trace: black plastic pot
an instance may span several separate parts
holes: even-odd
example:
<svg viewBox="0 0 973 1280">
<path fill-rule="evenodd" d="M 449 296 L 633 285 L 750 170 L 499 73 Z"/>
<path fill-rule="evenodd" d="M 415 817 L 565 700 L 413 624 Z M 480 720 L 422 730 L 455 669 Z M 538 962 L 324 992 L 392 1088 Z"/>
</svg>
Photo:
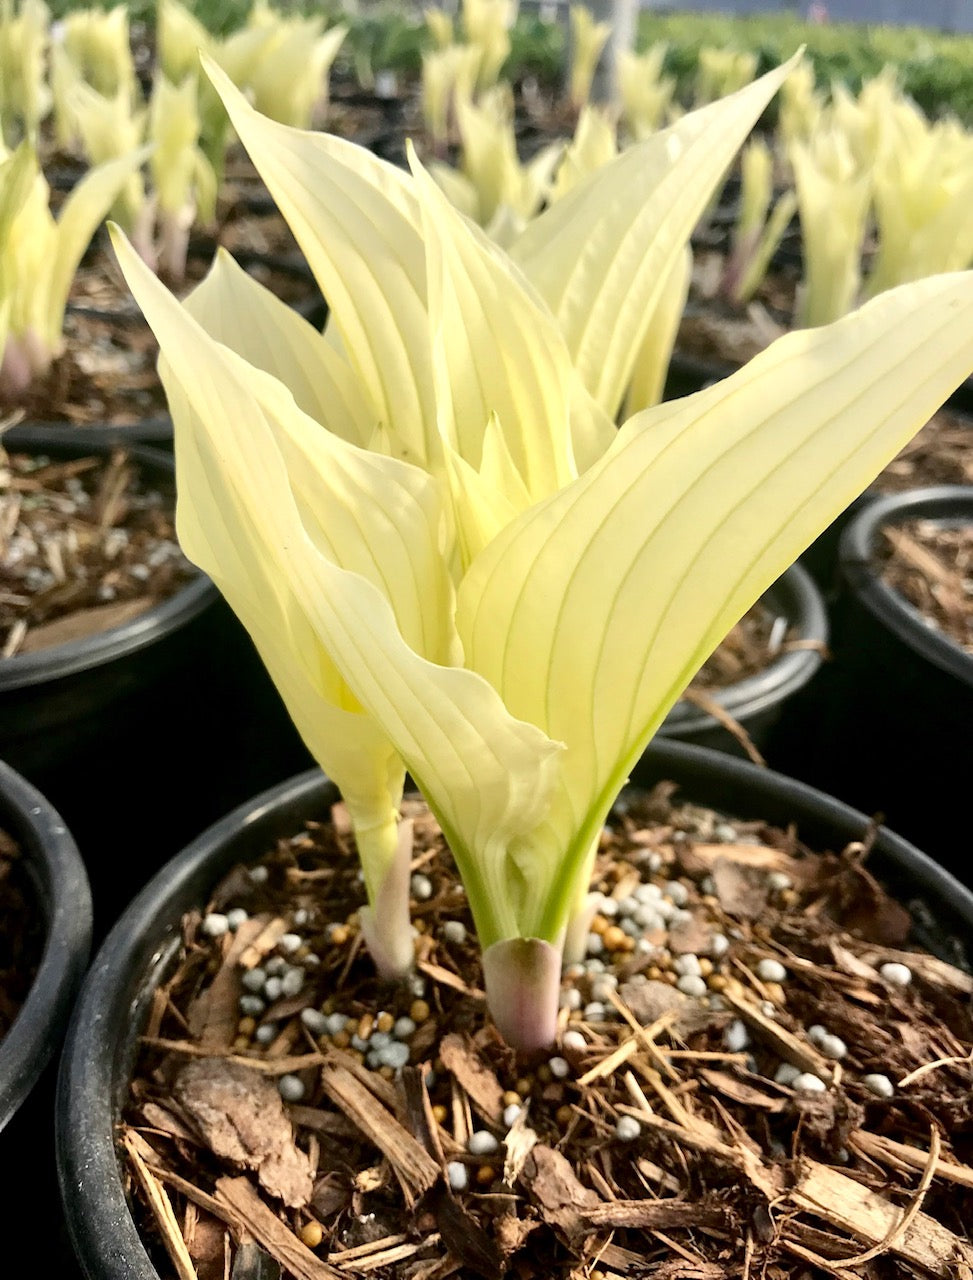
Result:
<svg viewBox="0 0 973 1280">
<path fill-rule="evenodd" d="M 35 896 L 36 906 L 45 923 L 45 941 L 39 967 L 27 998 L 7 1035 L 0 1040 L 0 1129 L 4 1129 L 39 1078 L 44 1067 L 57 1048 L 87 963 L 91 934 L 91 900 L 85 869 L 73 840 L 62 819 L 45 797 L 10 767 L 0 761 L 0 827 L 14 838 L 21 850 Z"/>
<path fill-rule="evenodd" d="M 149 883 L 120 919 L 100 951 L 85 983 L 68 1035 L 59 1081 L 57 1112 L 59 1174 L 69 1230 L 88 1280 L 159 1280 L 129 1213 L 115 1153 L 114 1132 L 133 1062 L 136 1041 L 155 989 L 169 969 L 179 941 L 181 915 L 204 902 L 216 881 L 236 863 L 260 855 L 277 837 L 296 833 L 306 819 L 324 817 L 337 792 L 318 772 L 297 778 L 240 809 L 205 833 Z M 644 786 L 663 779 L 677 781 L 684 797 L 748 818 L 763 818 L 782 825 L 796 823 L 801 837 L 813 845 L 835 849 L 862 837 L 868 826 L 865 816 L 803 785 L 722 754 L 676 743 L 655 743 L 635 771 L 635 781 Z M 884 829 L 878 835 L 870 866 L 883 875 L 903 901 L 920 898 L 946 934 L 969 935 L 973 927 L 973 897 L 915 848 Z"/>
<path fill-rule="evenodd" d="M 258 790 L 311 763 L 248 638 L 208 578 L 200 574 L 167 600 L 120 627 L 61 646 L 0 661 L 0 756 L 36 785 L 63 814 L 82 851 L 92 883 L 98 921 L 108 925 L 150 873 L 210 821 Z M 6 445 L 61 458 L 108 454 L 112 447 L 72 428 L 55 436 L 39 428 L 10 434 Z M 150 474 L 172 483 L 174 466 L 172 455 L 148 449 L 129 449 L 129 456 Z"/>
<path fill-rule="evenodd" d="M 16 655 L 0 662 L 0 756 L 31 778 L 80 761 L 82 755 L 110 736 L 112 714 L 130 709 L 127 704 L 184 662 L 188 643 L 195 625 L 218 600 L 216 589 L 204 575 L 198 575 L 175 595 L 126 624 L 83 639 L 34 653 Z M 38 427 L 19 427 L 7 434 L 3 443 L 9 452 L 21 451 L 60 459 L 110 455 L 112 445 L 91 439 L 77 428 L 63 428 L 51 433 Z M 169 454 L 133 447 L 128 454 L 144 473 L 174 487 L 174 464 Z"/>
<path fill-rule="evenodd" d="M 824 603 L 811 578 L 798 564 L 788 569 L 762 597 L 762 602 L 773 615 L 786 618 L 795 639 L 810 642 L 817 646 L 780 652 L 761 672 L 714 692 L 713 699 L 745 729 L 758 748 L 766 743 L 768 732 L 786 713 L 786 701 L 810 681 L 822 662 L 823 650 L 828 640 L 828 620 Z M 743 755 L 743 749 L 736 738 L 707 712 L 682 698 L 671 710 L 659 731 L 662 736 Z"/>
<path fill-rule="evenodd" d="M 918 841 L 966 882 L 973 883 L 973 865 L 968 854 L 970 759 L 970 735 L 973 722 L 973 658 L 943 635 L 932 629 L 903 597 L 881 581 L 876 557 L 883 527 L 918 518 L 954 525 L 973 523 L 973 487 L 945 486 L 880 498 L 868 504 L 848 522 L 840 540 L 840 594 L 834 609 L 833 661 L 796 704 L 795 725 L 804 725 L 802 775 L 870 812 L 881 812 L 892 826 Z M 792 763 L 787 747 L 780 753 L 786 767 Z"/>
<path fill-rule="evenodd" d="M 4 1170 L 3 1221 L 10 1227 L 37 1219 L 38 1206 L 56 1204 L 57 1186 L 54 1153 L 54 1062 L 87 963 L 92 929 L 91 898 L 83 864 L 64 822 L 45 797 L 8 766 L 0 762 L 0 825 L 19 844 L 44 929 L 44 946 L 29 994 L 0 1046 L 0 1146 Z M 70 1280 L 70 1252 L 60 1215 L 45 1213 L 43 1253 L 46 1268 Z"/>
</svg>

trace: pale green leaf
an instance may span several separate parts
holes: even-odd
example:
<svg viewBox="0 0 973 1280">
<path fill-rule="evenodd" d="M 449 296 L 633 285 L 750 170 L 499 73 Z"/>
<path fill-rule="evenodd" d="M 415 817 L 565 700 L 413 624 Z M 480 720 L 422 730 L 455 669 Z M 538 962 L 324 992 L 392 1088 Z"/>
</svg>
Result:
<svg viewBox="0 0 973 1280">
<path fill-rule="evenodd" d="M 579 889 L 577 879 L 608 807 L 646 743 L 695 672 L 736 620 L 904 445 L 973 366 L 973 275 L 940 276 L 887 294 L 831 328 L 786 335 L 734 376 L 696 395 L 649 410 L 627 422 L 604 458 L 565 491 L 523 514 L 483 552 L 459 587 L 457 621 L 467 662 L 499 691 L 511 713 L 536 725 L 567 746 L 549 822 L 523 852 L 527 891 L 520 923 L 524 935 L 556 939 Z"/>
<path fill-rule="evenodd" d="M 495 413 L 512 460 L 530 496 L 535 499 L 554 491 L 574 475 L 567 397 L 572 375 L 567 350 L 553 318 L 509 261 L 476 226 L 463 220 L 410 152 L 423 225 L 427 261 L 429 322 L 434 338 L 436 394 L 441 423 L 453 447 L 475 468 L 480 468 L 486 424 Z"/>
<path fill-rule="evenodd" d="M 426 303 L 426 276 L 417 205 L 408 176 L 364 150 L 331 135 L 302 132 L 260 117 L 217 67 L 206 58 L 203 62 L 243 143 L 299 243 L 329 305 L 348 360 L 372 400 L 373 416 L 400 437 L 402 455 L 424 464 L 439 455 L 433 400 Z"/>
<path fill-rule="evenodd" d="M 634 365 L 632 377 L 625 399 L 625 417 L 657 404 L 663 396 L 670 360 L 674 349 L 690 289 L 693 261 L 692 250 L 688 246 L 674 260 L 656 306 L 651 327 L 646 331 Z"/>
<path fill-rule="evenodd" d="M 82 256 L 115 199 L 129 178 L 147 158 L 149 149 L 143 148 L 90 170 L 65 200 L 58 217 L 55 255 L 47 282 L 46 315 L 49 339 L 54 347 L 59 342 L 68 294 Z"/>
<path fill-rule="evenodd" d="M 683 117 L 676 124 L 625 151 L 607 167 L 596 172 L 533 221 L 510 252 L 554 312 L 585 385 L 609 416 L 616 416 L 675 258 L 683 251 L 716 186 L 761 113 L 794 64 L 793 59 L 731 97 Z"/>
<path fill-rule="evenodd" d="M 186 308 L 210 335 L 258 368 L 271 374 L 290 389 L 298 406 L 335 434 L 355 444 L 367 445 L 375 425 L 359 386 L 345 360 L 311 324 L 242 269 L 224 249 L 219 251 L 207 276 L 186 299 Z"/>
</svg>

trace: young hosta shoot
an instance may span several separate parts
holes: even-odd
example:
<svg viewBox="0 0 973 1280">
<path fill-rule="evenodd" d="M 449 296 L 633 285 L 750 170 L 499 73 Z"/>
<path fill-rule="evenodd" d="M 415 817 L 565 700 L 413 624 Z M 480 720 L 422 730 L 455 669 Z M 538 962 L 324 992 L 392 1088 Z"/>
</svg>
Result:
<svg viewBox="0 0 973 1280">
<path fill-rule="evenodd" d="M 457 100 L 471 100 L 474 94 L 481 60 L 480 52 L 473 46 L 455 44 L 425 53 L 422 60 L 421 105 L 424 124 L 435 149 L 441 153 L 445 150 Z"/>
<path fill-rule="evenodd" d="M 740 211 L 732 233 L 731 247 L 720 288 L 725 297 L 737 307 L 750 301 L 766 275 L 772 257 L 797 209 L 797 197 L 792 190 L 785 191 L 771 207 L 774 181 L 772 151 L 762 139 L 755 137 L 744 148 L 741 158 L 741 200 Z"/>
<path fill-rule="evenodd" d="M 573 138 L 566 148 L 561 162 L 558 167 L 550 195 L 551 203 L 560 200 L 590 175 L 614 159 L 618 153 L 617 130 L 610 113 L 600 107 L 588 105 L 582 108 L 579 114 Z"/>
<path fill-rule="evenodd" d="M 454 25 L 451 16 L 438 8 L 426 9 L 423 15 L 425 23 L 433 42 L 433 46 L 438 49 L 445 49 L 455 42 Z"/>
<path fill-rule="evenodd" d="M 864 290 L 868 297 L 890 287 L 942 271 L 962 269 L 973 263 L 973 136 L 954 121 L 927 122 L 915 106 L 899 96 L 882 115 L 882 134 L 873 169 L 873 200 L 878 242 L 877 252 Z"/>
<path fill-rule="evenodd" d="M 571 55 L 568 90 L 571 103 L 578 111 L 588 103 L 597 66 L 612 31 L 611 23 L 595 21 L 589 9 L 582 5 L 572 5 L 570 9 Z"/>
<path fill-rule="evenodd" d="M 519 160 L 513 124 L 513 106 L 508 86 L 499 85 L 482 96 L 478 105 L 460 97 L 456 103 L 456 121 L 461 143 L 460 171 L 444 164 L 433 164 L 430 170 L 453 204 L 486 229 L 491 238 L 502 244 L 508 244 L 537 213 L 545 198 L 562 150 L 560 143 L 543 147 L 527 164 Z"/>
<path fill-rule="evenodd" d="M 808 61 L 801 61 L 795 67 L 781 88 L 778 105 L 777 133 L 785 152 L 794 142 L 805 142 L 819 126 L 825 107 L 825 95 L 817 88 L 813 65 Z"/>
<path fill-rule="evenodd" d="M 40 125 L 51 108 L 51 95 L 47 84 L 46 67 L 50 14 L 43 0 L 20 0 L 19 6 L 15 7 L 15 0 L 0 0 L 0 141 L 12 146 L 23 137 L 35 143 Z"/>
<path fill-rule="evenodd" d="M 753 80 L 757 66 L 757 57 L 755 53 L 735 50 L 719 47 L 703 46 L 699 51 L 697 69 L 694 85 L 694 102 L 696 106 L 705 105 L 736 91 Z"/>
<path fill-rule="evenodd" d="M 335 58 L 348 30 L 346 26 L 336 26 L 323 32 L 323 18 L 283 17 L 260 5 L 251 16 L 250 25 L 257 30 L 267 29 L 271 34 L 252 65 L 247 83 L 255 107 L 273 120 L 296 127 L 310 128 L 315 110 L 323 111 L 328 99 L 328 77 Z"/>
<path fill-rule="evenodd" d="M 205 224 L 213 223 L 216 214 L 217 180 L 211 165 L 198 144 L 200 122 L 197 106 L 197 80 L 188 76 L 180 86 L 174 86 L 160 73 L 155 79 L 149 115 L 150 167 L 154 191 L 158 268 L 173 282 L 184 279 L 190 231 L 197 219 Z"/>
<path fill-rule="evenodd" d="M 480 93 L 497 84 L 503 65 L 510 53 L 511 45 L 509 30 L 516 16 L 517 0 L 463 0 L 462 7 L 463 27 L 467 43 L 478 51 L 479 57 L 476 86 Z"/>
<path fill-rule="evenodd" d="M 83 153 L 91 165 L 98 166 L 131 153 L 144 143 L 148 112 L 137 105 L 124 88 L 108 98 L 86 82 L 77 80 L 67 96 L 65 108 L 73 122 L 72 132 L 79 137 Z M 152 219 L 142 175 L 137 171 L 130 174 L 111 210 L 112 217 L 122 225 L 134 240 L 148 261 L 152 258 L 151 241 Z"/>
<path fill-rule="evenodd" d="M 223 257 L 185 306 L 175 301 L 119 237 L 119 259 L 162 348 L 161 371 L 175 421 L 179 535 L 188 554 L 212 575 L 250 630 L 310 747 L 345 793 L 355 823 L 369 897 L 365 931 L 388 973 L 411 952 L 396 805 L 406 766 L 441 823 L 463 878 L 482 947 L 488 1003 L 503 1036 L 522 1051 L 549 1045 L 555 1036 L 561 950 L 568 922 L 585 893 L 593 849 L 612 801 L 671 705 L 732 624 L 903 445 L 973 364 L 973 277 L 939 277 L 884 295 L 833 328 L 789 334 L 723 384 L 614 424 L 652 308 L 713 188 L 783 77 L 780 70 L 622 154 L 539 216 L 506 254 L 452 208 L 413 156 L 411 176 L 336 138 L 290 131 L 261 117 L 211 68 L 237 131 L 294 230 L 332 308 L 333 333 L 323 337 Z"/>
<path fill-rule="evenodd" d="M 832 127 L 819 129 L 806 144 L 795 143 L 789 152 L 794 173 L 803 246 L 804 270 L 798 296 L 797 323 L 809 327 L 830 323 L 846 314 L 856 304 L 861 284 L 861 256 L 871 198 L 870 173 L 859 171 L 844 134 Z"/>
<path fill-rule="evenodd" d="M 621 120 L 628 135 L 636 141 L 644 139 L 661 127 L 671 107 L 676 86 L 675 77 L 663 75 L 663 68 L 667 47 L 666 43 L 657 43 L 640 55 L 628 50 L 620 50 L 617 59 L 617 76 L 621 110 Z"/>
<path fill-rule="evenodd" d="M 66 15 L 59 29 L 57 42 L 81 79 L 105 97 L 112 97 L 123 92 L 133 101 L 138 95 L 136 73 L 131 50 L 128 8 L 123 3 L 106 12 L 95 8 L 74 11 Z"/>
<path fill-rule="evenodd" d="M 5 340 L 0 361 L 0 406 L 14 406 L 35 380 L 45 374 L 62 348 L 62 327 L 67 298 L 77 266 L 94 233 L 130 175 L 146 157 L 142 151 L 91 170 L 65 200 L 56 222 L 49 209 L 49 189 L 42 175 L 33 149 L 24 142 L 11 156 L 0 150 L 0 312 L 4 317 Z"/>
</svg>

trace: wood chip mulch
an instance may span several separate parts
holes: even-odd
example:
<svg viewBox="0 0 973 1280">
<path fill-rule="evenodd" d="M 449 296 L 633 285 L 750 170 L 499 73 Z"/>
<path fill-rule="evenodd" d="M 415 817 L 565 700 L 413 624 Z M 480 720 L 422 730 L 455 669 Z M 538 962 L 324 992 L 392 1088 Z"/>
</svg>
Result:
<svg viewBox="0 0 973 1280">
<path fill-rule="evenodd" d="M 0 658 L 35 652 L 120 626 L 173 594 L 197 574 L 175 543 L 174 486 L 163 477 L 145 478 L 121 448 L 108 456 L 91 456 L 57 461 L 43 455 L 0 454 Z"/>
<path fill-rule="evenodd" d="M 7 1034 L 28 994 L 40 961 L 44 940 L 44 929 L 35 895 L 18 846 L 9 834 L 0 829 L 0 1040 Z"/>
<path fill-rule="evenodd" d="M 942 633 L 967 653 L 973 655 L 973 524 L 950 527 L 931 520 L 915 520 L 881 530 L 885 541 L 883 580 L 919 610 L 929 625 Z"/>
<path fill-rule="evenodd" d="M 935 414 L 913 439 L 885 469 L 875 481 L 875 489 L 882 493 L 898 493 L 920 488 L 942 485 L 973 485 L 973 421 L 945 407 Z"/>
<path fill-rule="evenodd" d="M 482 1277 L 694 1280 L 960 1278 L 973 1276 L 973 980 L 968 969 L 908 948 L 910 916 L 867 871 L 867 842 L 823 857 L 808 853 L 795 835 L 675 802 L 669 785 L 624 797 L 602 839 L 593 884 L 605 897 L 592 923 L 586 963 L 565 970 L 558 1047 L 549 1061 L 518 1063 L 487 1020 L 467 903 L 438 829 L 417 800 L 404 805 L 415 826 L 413 882 L 417 969 L 409 985 L 380 986 L 364 953 L 357 924 L 362 891 L 344 807 L 266 854 L 256 872 L 239 867 L 218 887 L 205 911 L 187 915 L 175 972 L 155 993 L 118 1137 L 135 1214 L 162 1277 L 205 1280 L 282 1274 L 304 1280 Z M 295 967 L 303 973 L 296 995 L 265 987 L 261 1010 L 241 1017 L 241 999 Z M 377 1065 L 391 1042 L 408 1046 L 402 1066 Z M 907 986 L 887 977 L 889 963 L 910 967 Z M 865 1081 L 877 1073 L 889 1086 L 881 1097 Z M 767 961 L 784 966 L 784 980 L 768 980 Z M 209 936 L 230 915 L 237 929 Z M 824 1030 L 842 1046 L 825 1052 Z M 685 973 L 702 975 L 688 994 Z"/>
<path fill-rule="evenodd" d="M 167 412 L 165 396 L 155 367 L 159 349 L 150 330 L 133 314 L 106 314 L 102 317 L 70 309 L 64 319 L 64 349 L 46 376 L 35 381 L 17 404 L 16 420 L 84 426 L 105 423 L 120 427 L 133 426 L 145 420 L 163 417 Z M 83 270 L 76 276 L 78 305 L 99 306 L 96 296 L 85 299 L 85 286 L 95 278 Z"/>
</svg>

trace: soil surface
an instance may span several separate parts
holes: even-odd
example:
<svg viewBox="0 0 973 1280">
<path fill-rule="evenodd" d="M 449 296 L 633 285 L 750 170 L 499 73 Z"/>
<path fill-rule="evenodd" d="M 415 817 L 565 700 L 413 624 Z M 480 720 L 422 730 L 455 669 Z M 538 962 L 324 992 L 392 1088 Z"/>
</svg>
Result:
<svg viewBox="0 0 973 1280">
<path fill-rule="evenodd" d="M 670 1280 L 957 1277 L 973 1264 L 972 978 L 957 946 L 948 951 L 957 965 L 909 948 L 910 913 L 886 895 L 867 869 L 867 842 L 822 857 L 809 853 L 794 834 L 677 803 L 665 783 L 648 796 L 623 797 L 603 835 L 592 882 L 599 895 L 582 959 L 564 972 L 558 1044 L 537 1062 L 519 1062 L 500 1040 L 486 1012 L 468 905 L 438 828 L 419 801 L 405 801 L 415 825 L 412 889 L 417 969 L 401 987 L 378 984 L 358 931 L 362 889 L 345 808 L 231 873 L 203 911 L 187 915 L 175 972 L 155 994 L 119 1136 L 137 1219 L 162 1277 L 284 1274 L 310 1280 L 460 1277 L 658 1277 Z"/>
<path fill-rule="evenodd" d="M 883 580 L 919 610 L 927 624 L 951 640 L 967 653 L 973 655 L 973 524 L 951 527 L 929 520 L 915 520 L 883 529 L 885 543 Z"/>
<path fill-rule="evenodd" d="M 875 481 L 874 488 L 883 493 L 896 493 L 921 488 L 947 484 L 973 485 L 973 420 L 946 407 L 935 414 L 915 437 L 885 469 Z"/>
<path fill-rule="evenodd" d="M 7 1034 L 30 990 L 43 951 L 44 929 L 34 892 L 17 844 L 6 832 L 0 830 L 0 1040 Z"/>
<path fill-rule="evenodd" d="M 172 595 L 197 574 L 174 540 L 174 483 L 163 475 L 147 478 L 120 448 L 109 457 L 93 456 L 67 460 L 15 453 L 0 456 L 0 656 L 6 658 L 45 649 L 120 626 Z"/>
</svg>

